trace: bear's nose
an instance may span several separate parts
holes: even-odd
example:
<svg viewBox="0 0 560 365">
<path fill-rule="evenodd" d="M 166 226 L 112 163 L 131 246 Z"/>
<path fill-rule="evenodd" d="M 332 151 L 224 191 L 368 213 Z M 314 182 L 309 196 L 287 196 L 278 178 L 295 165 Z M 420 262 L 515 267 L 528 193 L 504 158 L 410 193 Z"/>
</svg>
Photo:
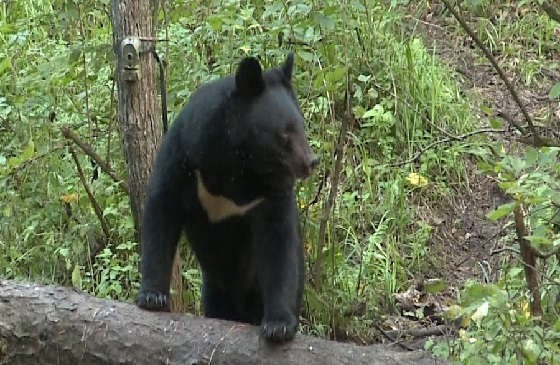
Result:
<svg viewBox="0 0 560 365">
<path fill-rule="evenodd" d="M 309 151 L 309 155 L 307 157 L 304 161 L 303 165 L 301 165 L 301 172 L 298 174 L 300 178 L 305 178 L 309 176 L 313 170 L 318 164 L 319 162 L 319 158 L 311 151 Z"/>
</svg>

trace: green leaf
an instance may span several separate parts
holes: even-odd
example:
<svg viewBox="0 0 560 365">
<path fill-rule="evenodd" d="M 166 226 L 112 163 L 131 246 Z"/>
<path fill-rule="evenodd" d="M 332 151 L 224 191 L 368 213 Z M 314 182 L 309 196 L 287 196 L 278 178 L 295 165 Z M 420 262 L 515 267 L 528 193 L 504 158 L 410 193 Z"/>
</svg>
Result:
<svg viewBox="0 0 560 365">
<path fill-rule="evenodd" d="M 554 325 L 554 329 L 556 332 L 560 332 L 560 318 L 558 318 L 555 323 Z"/>
<path fill-rule="evenodd" d="M 15 33 L 18 29 L 17 27 L 11 24 L 5 23 L 1 25 L 0 26 L 0 33 L 4 34 L 5 35 L 13 33 Z"/>
<path fill-rule="evenodd" d="M 475 321 L 476 322 L 480 323 L 482 319 L 488 315 L 489 304 L 488 301 L 484 301 L 476 310 L 474 314 L 472 314 L 471 319 Z"/>
<path fill-rule="evenodd" d="M 553 242 L 547 237 L 542 235 L 527 235 L 529 236 L 524 237 L 534 245 L 540 248 L 544 246 L 552 246 Z"/>
<path fill-rule="evenodd" d="M 533 365 L 531 364 L 536 364 L 540 353 L 542 352 L 542 349 L 530 338 L 524 341 L 523 341 L 521 349 L 522 354 L 525 360 L 524 364 Z"/>
<path fill-rule="evenodd" d="M 81 289 L 82 287 L 82 281 L 80 267 L 79 265 L 75 265 L 74 270 L 73 268 L 71 280 L 72 280 L 72 285 L 76 288 Z"/>
<path fill-rule="evenodd" d="M 316 89 L 321 89 L 324 87 L 325 77 L 325 72 L 322 70 L 320 70 L 317 74 L 313 83 L 313 88 Z"/>
<path fill-rule="evenodd" d="M 496 303 L 500 303 L 508 299 L 507 292 L 496 285 L 492 284 L 483 284 L 475 282 L 468 282 L 466 288 L 461 294 L 461 305 L 464 307 L 470 306 L 474 304 L 476 306 L 472 309 L 478 309 L 479 305 L 484 301 L 487 301 Z"/>
<path fill-rule="evenodd" d="M 489 123 L 492 128 L 495 129 L 500 129 L 503 127 L 503 123 L 500 119 L 492 117 L 492 118 L 489 119 Z"/>
<path fill-rule="evenodd" d="M 34 148 L 34 144 L 33 140 L 30 140 L 28 144 L 24 150 L 21 157 L 22 162 L 27 160 L 31 158 L 34 154 L 35 149 Z"/>
<path fill-rule="evenodd" d="M 495 221 L 511 213 L 515 207 L 517 203 L 513 202 L 513 203 L 504 204 L 499 207 L 495 210 L 487 214 L 487 218 L 491 220 Z"/>
<path fill-rule="evenodd" d="M 371 75 L 366 75 L 360 74 L 357 79 L 359 80 L 357 81 L 363 82 L 364 82 L 364 83 L 369 81 L 372 77 Z"/>
<path fill-rule="evenodd" d="M 8 71 L 9 67 L 10 69 L 12 65 L 9 57 L 7 57 L 1 62 L 0 63 L 0 75 L 3 75 L 7 69 Z"/>
<path fill-rule="evenodd" d="M 329 83 L 334 83 L 341 80 L 346 75 L 347 71 L 347 67 L 345 66 L 341 66 L 339 67 L 333 71 L 327 73 L 326 78 Z"/>
<path fill-rule="evenodd" d="M 314 57 L 313 53 L 305 51 L 299 51 L 298 54 L 298 58 L 300 58 L 306 61 L 307 62 L 313 62 L 315 59 L 315 55 Z"/>
<path fill-rule="evenodd" d="M 320 13 L 315 13 L 313 16 L 314 22 L 317 24 L 326 31 L 329 32 L 333 30 L 334 30 L 336 22 L 331 18 L 324 15 Z"/>
<path fill-rule="evenodd" d="M 525 157 L 526 167 L 529 167 L 536 163 L 536 162 L 538 158 L 538 152 L 535 148 L 531 147 L 528 147 L 525 151 Z"/>
<path fill-rule="evenodd" d="M 552 87 L 549 93 L 549 98 L 552 100 L 558 98 L 560 95 L 560 82 L 558 82 Z"/>
<path fill-rule="evenodd" d="M 361 117 L 363 119 L 370 118 L 375 116 L 379 114 L 379 110 L 375 108 L 372 108 L 364 113 Z"/>
<path fill-rule="evenodd" d="M 480 109 L 481 109 L 482 112 L 488 115 L 494 115 L 494 113 L 493 109 L 485 105 L 481 105 Z"/>
<path fill-rule="evenodd" d="M 428 293 L 433 294 L 441 292 L 447 288 L 449 284 L 445 281 L 440 279 L 429 279 L 431 280 L 427 280 L 424 284 L 425 289 Z"/>
<path fill-rule="evenodd" d="M 209 17 L 207 21 L 208 23 L 214 31 L 219 32 L 221 29 L 224 22 L 221 16 L 219 15 L 213 15 Z"/>
</svg>

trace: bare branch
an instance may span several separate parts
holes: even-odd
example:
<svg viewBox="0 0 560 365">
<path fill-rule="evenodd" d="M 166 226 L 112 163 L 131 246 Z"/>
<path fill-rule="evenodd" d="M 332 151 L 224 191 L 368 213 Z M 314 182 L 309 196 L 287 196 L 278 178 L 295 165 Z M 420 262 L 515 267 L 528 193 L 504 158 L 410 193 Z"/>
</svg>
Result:
<svg viewBox="0 0 560 365">
<path fill-rule="evenodd" d="M 119 177 L 116 173 L 89 145 L 82 141 L 67 127 L 64 126 L 60 128 L 63 135 L 67 138 L 71 140 L 77 145 L 90 157 L 94 160 L 101 169 L 111 177 L 114 181 L 118 183 L 124 191 L 128 194 L 129 190 L 128 184 Z"/>
<path fill-rule="evenodd" d="M 527 228 L 524 221 L 524 217 L 521 204 L 517 204 L 514 209 L 514 214 L 515 224 L 520 250 L 521 257 L 524 264 L 525 275 L 528 288 L 532 295 L 531 308 L 531 315 L 537 317 L 542 315 L 540 292 L 537 277 L 537 273 L 535 269 L 536 263 L 535 256 L 530 244 L 526 238 L 528 234 Z"/>
<path fill-rule="evenodd" d="M 446 7 L 453 15 L 457 20 L 461 26 L 473 40 L 481 50 L 492 65 L 506 86 L 511 95 L 523 114 L 529 126 L 534 142 L 534 146 L 542 146 L 546 145 L 537 133 L 531 118 L 513 86 L 507 77 L 499 66 L 494 58 L 488 50 L 469 27 L 458 13 L 450 4 L 448 0 L 442 0 Z"/>
<path fill-rule="evenodd" d="M 420 158 L 421 155 L 428 150 L 440 144 L 447 143 L 455 141 L 461 141 L 467 138 L 477 134 L 488 133 L 504 133 L 509 131 L 506 129 L 499 129 L 501 130 L 493 129 L 482 129 L 470 132 L 459 136 L 455 136 L 441 139 L 434 142 L 423 148 L 419 151 L 411 158 L 405 161 L 400 162 L 389 165 L 392 167 L 396 167 L 404 165 L 415 161 Z"/>
<path fill-rule="evenodd" d="M 81 166 L 77 157 L 75 151 L 72 146 L 69 146 L 69 149 L 76 166 L 79 177 L 85 190 L 92 205 L 107 239 L 110 239 L 110 233 L 106 222 L 103 216 L 103 213 L 91 190 L 90 190 L 82 170 Z"/>
</svg>

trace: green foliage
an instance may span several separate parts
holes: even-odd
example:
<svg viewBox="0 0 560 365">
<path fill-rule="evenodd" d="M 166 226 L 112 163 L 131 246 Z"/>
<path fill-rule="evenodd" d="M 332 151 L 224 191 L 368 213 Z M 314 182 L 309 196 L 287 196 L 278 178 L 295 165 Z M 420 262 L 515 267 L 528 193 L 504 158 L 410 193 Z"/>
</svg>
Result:
<svg viewBox="0 0 560 365">
<path fill-rule="evenodd" d="M 546 147 L 538 149 L 529 146 L 524 152 L 524 158 L 505 154 L 493 166 L 483 162 L 481 166 L 491 173 L 496 174 L 499 179 L 501 188 L 510 196 L 514 198 L 514 203 L 506 204 L 489 214 L 492 219 L 498 219 L 510 213 L 516 204 L 522 204 L 528 212 L 528 221 L 531 234 L 526 238 L 530 241 L 532 246 L 540 252 L 546 253 L 556 249 L 560 242 L 560 233 L 556 227 L 560 222 L 560 170 L 558 166 L 558 156 L 560 149 Z"/>
<path fill-rule="evenodd" d="M 560 51 L 560 44 L 557 38 L 557 31 L 558 23 L 552 19 L 538 7 L 533 5 L 540 1 L 529 0 L 525 1 L 483 0 L 462 0 L 463 16 L 475 23 L 473 27 L 478 37 L 500 62 L 502 68 L 520 76 L 525 84 L 534 87 L 541 87 L 543 68 L 549 68 L 556 69 L 556 62 L 552 56 Z M 479 62 L 488 62 L 485 58 L 480 57 Z"/>
<path fill-rule="evenodd" d="M 232 73 L 241 56 L 258 55 L 265 67 L 276 66 L 290 50 L 296 53 L 295 83 L 313 147 L 323 160 L 318 172 L 297 187 L 307 261 L 311 268 L 322 254 L 325 278 L 307 287 L 303 328 L 307 332 L 324 336 L 345 333 L 350 337 L 368 331 L 374 321 L 395 310 L 393 294 L 408 286 L 408 282 L 420 274 L 431 278 L 425 264 L 433 227 L 418 218 L 417 201 L 432 202 L 467 183 L 462 154 L 467 148 L 466 142 L 439 149 L 428 149 L 411 163 L 403 164 L 444 134 L 440 130 L 460 134 L 472 129 L 475 122 L 450 73 L 403 24 L 403 16 L 386 2 L 363 1 L 323 2 L 266 0 L 257 2 L 227 1 L 171 1 L 167 13 L 168 29 L 158 28 L 162 36 L 169 33 L 170 43 L 157 43 L 158 51 L 168 62 L 168 106 L 171 121 L 196 87 L 215 78 Z M 117 104 L 113 83 L 114 63 L 108 1 L 54 2 L 24 0 L 3 4 L 10 9 L 0 17 L 0 142 L 3 146 L 0 155 L 0 276 L 73 285 L 100 296 L 131 300 L 138 286 L 138 249 L 126 194 L 104 173 L 93 179 L 95 168 L 83 154 L 78 158 L 111 232 L 106 238 L 76 173 L 76 168 L 58 128 L 68 124 L 123 176 L 127 176 L 115 128 Z M 326 243 L 320 253 L 317 249 L 317 235 L 330 182 L 341 121 L 353 113 L 346 141 L 341 179 L 334 210 L 327 221 Z M 187 249 L 183 275 L 189 286 L 185 294 L 189 308 L 197 312 L 200 299 L 200 277 L 195 263 Z M 357 302 L 364 305 L 364 311 L 352 311 Z M 347 111 L 346 97 L 348 90 L 351 110 Z M 163 22 L 163 11 L 155 15 Z"/>
<path fill-rule="evenodd" d="M 549 93 L 549 97 L 551 100 L 556 99 L 560 96 L 560 82 L 558 83 L 557 83 L 551 88 Z"/>
<path fill-rule="evenodd" d="M 531 317 L 529 309 L 530 298 L 524 276 L 523 266 L 519 263 L 517 254 L 503 261 L 503 272 L 497 285 L 468 284 L 460 296 L 460 317 L 465 328 L 457 339 L 449 343 L 429 343 L 428 347 L 441 356 L 454 359 L 466 364 L 519 364 L 560 364 L 560 350 L 557 345 L 560 338 L 560 325 L 558 319 L 559 297 L 560 291 L 556 280 L 560 267 L 555 256 L 539 263 L 537 269 L 541 278 L 539 286 L 542 302 L 543 314 L 541 318 Z M 560 243 L 560 170 L 558 162 L 559 148 L 544 147 L 539 149 L 526 147 L 522 157 L 506 153 L 502 145 L 492 147 L 494 154 L 484 154 L 478 165 L 482 171 L 496 176 L 502 188 L 514 201 L 503 205 L 487 215 L 494 220 L 509 218 L 515 206 L 522 205 L 527 215 L 527 223 L 530 233 L 526 238 L 533 248 L 544 254 L 557 250 Z M 517 244 L 513 243 L 512 252 L 518 251 Z"/>
<path fill-rule="evenodd" d="M 458 338 L 450 342 L 438 342 L 428 341 L 425 347 L 441 357 L 453 359 L 463 364 L 560 364 L 560 354 L 557 344 L 560 339 L 560 323 L 557 318 L 549 322 L 543 322 L 538 318 L 531 317 L 529 310 L 529 301 L 523 281 L 522 269 L 518 267 L 512 267 L 506 271 L 502 279 L 498 284 L 481 284 L 473 282 L 468 283 L 460 296 L 461 309 L 458 316 L 465 328 L 460 330 Z"/>
<path fill-rule="evenodd" d="M 0 195 L 1 205 L 0 224 L 0 275 L 10 278 L 22 277 L 37 281 L 55 282 L 80 286 L 105 296 L 104 291 L 94 286 L 84 274 L 85 269 L 93 278 L 109 268 L 101 264 L 103 257 L 89 263 L 91 252 L 107 244 L 113 245 L 133 239 L 128 199 L 107 176 L 100 174 L 98 180 L 90 180 L 94 174 L 94 168 L 88 159 L 80 156 L 81 165 L 111 228 L 111 237 L 104 237 L 76 173 L 74 163 L 64 146 L 64 141 L 59 131 L 60 125 L 70 125 L 85 136 L 87 141 L 117 169 L 124 175 L 122 156 L 114 130 L 115 102 L 111 95 L 113 58 L 112 54 L 110 22 L 105 11 L 108 1 L 86 1 L 79 4 L 63 1 L 22 1 L 3 4 L 0 20 L 0 58 L 2 62 L 0 68 L 0 144 Z M 127 263 L 129 267 L 137 267 L 136 247 L 128 246 Z M 91 122 L 87 120 L 85 80 L 88 88 Z M 131 294 L 129 288 L 122 293 Z"/>
</svg>

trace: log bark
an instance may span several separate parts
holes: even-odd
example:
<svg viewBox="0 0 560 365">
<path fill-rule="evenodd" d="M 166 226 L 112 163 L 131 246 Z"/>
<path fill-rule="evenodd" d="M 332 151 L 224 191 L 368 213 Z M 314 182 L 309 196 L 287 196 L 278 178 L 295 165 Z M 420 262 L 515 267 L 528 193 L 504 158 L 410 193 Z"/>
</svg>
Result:
<svg viewBox="0 0 560 365">
<path fill-rule="evenodd" d="M 260 338 L 258 327 L 239 323 L 172 313 L 152 312 L 144 311 L 131 304 L 93 297 L 70 288 L 26 284 L 13 281 L 0 281 L 0 364 L 21 365 L 58 364 L 62 365 L 119 364 L 214 364 L 303 364 L 307 365 L 350 364 L 431 364 L 444 364 L 421 352 L 400 352 L 381 345 L 363 347 L 350 344 L 338 343 L 301 335 L 296 336 L 294 341 L 281 345 L 269 344 Z"/>
</svg>

